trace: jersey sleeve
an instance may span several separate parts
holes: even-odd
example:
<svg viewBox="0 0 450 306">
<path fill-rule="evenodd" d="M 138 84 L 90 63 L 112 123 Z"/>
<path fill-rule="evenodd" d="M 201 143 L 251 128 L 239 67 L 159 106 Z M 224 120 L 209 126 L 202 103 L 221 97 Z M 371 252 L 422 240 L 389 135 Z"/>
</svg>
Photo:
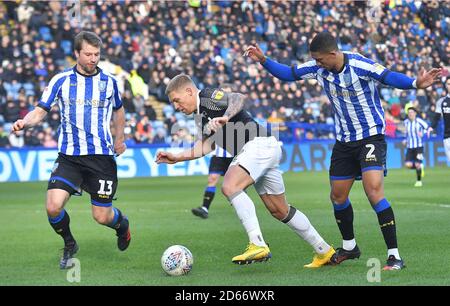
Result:
<svg viewBox="0 0 450 306">
<path fill-rule="evenodd" d="M 319 66 L 315 63 L 317 62 L 313 60 L 302 64 L 297 65 L 292 67 L 292 71 L 295 78 L 297 80 L 304 79 L 302 80 L 311 79 L 315 79 L 317 76 L 317 72 L 319 68 Z"/>
<path fill-rule="evenodd" d="M 316 78 L 317 72 L 319 68 L 314 60 L 307 62 L 303 64 L 290 66 L 279 63 L 267 57 L 265 63 L 264 61 L 263 67 L 269 71 L 273 76 L 281 80 L 286 81 L 294 81 L 304 79 L 309 79 Z"/>
<path fill-rule="evenodd" d="M 428 123 L 426 121 L 419 118 L 418 121 L 421 127 L 425 130 L 427 130 L 429 127 Z"/>
<path fill-rule="evenodd" d="M 122 103 L 121 96 L 118 88 L 117 81 L 116 79 L 112 78 L 113 86 L 113 93 L 112 97 L 113 109 L 116 110 L 120 109 L 121 108 L 123 104 Z"/>
<path fill-rule="evenodd" d="M 50 81 L 48 85 L 49 86 L 46 86 L 38 103 L 37 106 L 42 108 L 48 112 L 51 108 L 57 101 L 58 94 L 64 81 L 66 78 L 66 76 L 55 75 Z"/>
<path fill-rule="evenodd" d="M 389 72 L 389 69 L 378 63 L 370 59 L 358 54 L 353 60 L 356 67 L 358 71 L 358 75 L 364 79 L 369 80 L 367 79 L 372 79 L 377 81 L 383 83 L 386 76 Z"/>
<path fill-rule="evenodd" d="M 202 106 L 210 110 L 217 111 L 226 110 L 228 106 L 228 100 L 229 94 L 220 89 L 206 89 L 201 91 L 200 96 L 201 102 L 200 102 Z"/>
</svg>

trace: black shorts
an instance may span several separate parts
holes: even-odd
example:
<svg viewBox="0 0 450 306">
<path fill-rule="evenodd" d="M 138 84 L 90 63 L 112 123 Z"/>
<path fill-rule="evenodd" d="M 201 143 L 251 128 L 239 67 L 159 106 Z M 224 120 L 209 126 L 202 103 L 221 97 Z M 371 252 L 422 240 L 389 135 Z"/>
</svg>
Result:
<svg viewBox="0 0 450 306">
<path fill-rule="evenodd" d="M 48 183 L 48 190 L 53 189 L 64 189 L 72 195 L 81 195 L 82 189 L 91 195 L 91 203 L 96 206 L 108 207 L 112 205 L 112 201 L 116 192 L 118 183 L 117 174 L 117 167 L 116 162 L 113 156 L 101 155 L 71 156 L 60 153 L 54 165 L 51 176 Z"/>
<path fill-rule="evenodd" d="M 334 146 L 332 151 L 331 162 L 329 173 L 331 181 L 332 180 L 361 179 L 362 173 L 369 170 L 383 170 L 385 177 L 387 173 L 386 158 L 387 146 L 384 135 L 375 135 L 364 139 L 347 143 L 337 141 Z"/>
<path fill-rule="evenodd" d="M 405 162 L 422 163 L 423 161 L 423 155 L 424 149 L 423 147 L 419 147 L 417 148 L 408 148 L 406 152 Z"/>
<path fill-rule="evenodd" d="M 225 174 L 228 169 L 230 164 L 233 160 L 233 157 L 229 158 L 227 157 L 221 157 L 213 156 L 210 161 L 209 170 L 209 174 L 219 174 L 222 176 Z"/>
</svg>

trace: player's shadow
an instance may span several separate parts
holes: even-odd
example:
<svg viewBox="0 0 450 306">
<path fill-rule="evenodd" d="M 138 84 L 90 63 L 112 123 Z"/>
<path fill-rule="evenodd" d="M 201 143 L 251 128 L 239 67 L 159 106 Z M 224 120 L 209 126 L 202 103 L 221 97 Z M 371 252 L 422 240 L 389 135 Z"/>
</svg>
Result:
<svg viewBox="0 0 450 306">
<path fill-rule="evenodd" d="M 107 262 L 112 264 L 128 262 L 130 260 L 128 254 L 130 250 L 127 250 L 123 252 L 117 248 L 117 242 L 115 238 L 107 239 L 109 240 L 92 238 L 88 239 L 83 239 L 83 241 L 79 241 L 80 250 L 77 254 L 77 257 L 86 261 L 97 261 L 103 264 Z"/>
</svg>

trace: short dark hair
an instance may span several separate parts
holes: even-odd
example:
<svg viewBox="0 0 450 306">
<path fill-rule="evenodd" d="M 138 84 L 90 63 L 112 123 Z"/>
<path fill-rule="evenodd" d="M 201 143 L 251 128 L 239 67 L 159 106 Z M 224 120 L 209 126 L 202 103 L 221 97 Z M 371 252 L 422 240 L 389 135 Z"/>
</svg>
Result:
<svg viewBox="0 0 450 306">
<path fill-rule="evenodd" d="M 101 39 L 96 33 L 88 31 L 82 31 L 76 35 L 74 41 L 74 50 L 78 51 L 79 52 L 81 50 L 82 46 L 82 42 L 84 41 L 90 45 L 96 47 L 101 48 L 103 44 Z"/>
<path fill-rule="evenodd" d="M 310 52 L 328 52 L 335 51 L 339 49 L 337 43 L 336 38 L 329 33 L 324 31 L 317 34 L 313 39 L 310 44 Z"/>
<path fill-rule="evenodd" d="M 407 111 L 409 112 L 409 110 L 412 110 L 416 113 L 418 113 L 418 111 L 415 107 L 411 106 L 410 108 L 409 106 Z"/>
</svg>

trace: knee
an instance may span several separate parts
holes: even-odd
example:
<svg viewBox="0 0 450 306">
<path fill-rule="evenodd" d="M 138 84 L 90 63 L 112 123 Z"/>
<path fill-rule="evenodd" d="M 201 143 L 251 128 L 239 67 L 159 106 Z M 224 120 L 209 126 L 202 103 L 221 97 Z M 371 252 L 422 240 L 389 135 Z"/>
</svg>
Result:
<svg viewBox="0 0 450 306">
<path fill-rule="evenodd" d="M 406 167 L 411 169 L 413 166 L 411 162 L 406 162 L 405 165 Z"/>
<path fill-rule="evenodd" d="M 107 225 L 112 222 L 111 221 L 108 215 L 109 214 L 97 213 L 93 215 L 94 220 L 98 223 L 103 225 Z"/>
<path fill-rule="evenodd" d="M 221 188 L 221 190 L 224 196 L 227 196 L 225 197 L 229 198 L 233 195 L 239 191 L 237 187 L 238 186 L 236 186 L 232 184 L 224 183 Z"/>
<path fill-rule="evenodd" d="M 333 204 L 340 204 L 345 203 L 347 199 L 347 195 L 340 194 L 336 192 L 332 191 L 330 194 L 330 199 Z"/>
<path fill-rule="evenodd" d="M 382 187 L 380 186 L 373 186 L 371 187 L 366 190 L 367 197 L 370 203 L 375 204 L 377 203 L 384 197 Z"/>
<path fill-rule="evenodd" d="M 62 204 L 50 199 L 48 199 L 46 204 L 46 208 L 48 216 L 54 217 L 58 216 L 61 212 L 63 208 L 63 206 Z"/>
<path fill-rule="evenodd" d="M 208 178 L 208 185 L 210 186 L 214 186 L 218 183 L 219 177 L 219 175 L 217 175 L 213 174 L 215 175 L 210 175 Z"/>
</svg>

